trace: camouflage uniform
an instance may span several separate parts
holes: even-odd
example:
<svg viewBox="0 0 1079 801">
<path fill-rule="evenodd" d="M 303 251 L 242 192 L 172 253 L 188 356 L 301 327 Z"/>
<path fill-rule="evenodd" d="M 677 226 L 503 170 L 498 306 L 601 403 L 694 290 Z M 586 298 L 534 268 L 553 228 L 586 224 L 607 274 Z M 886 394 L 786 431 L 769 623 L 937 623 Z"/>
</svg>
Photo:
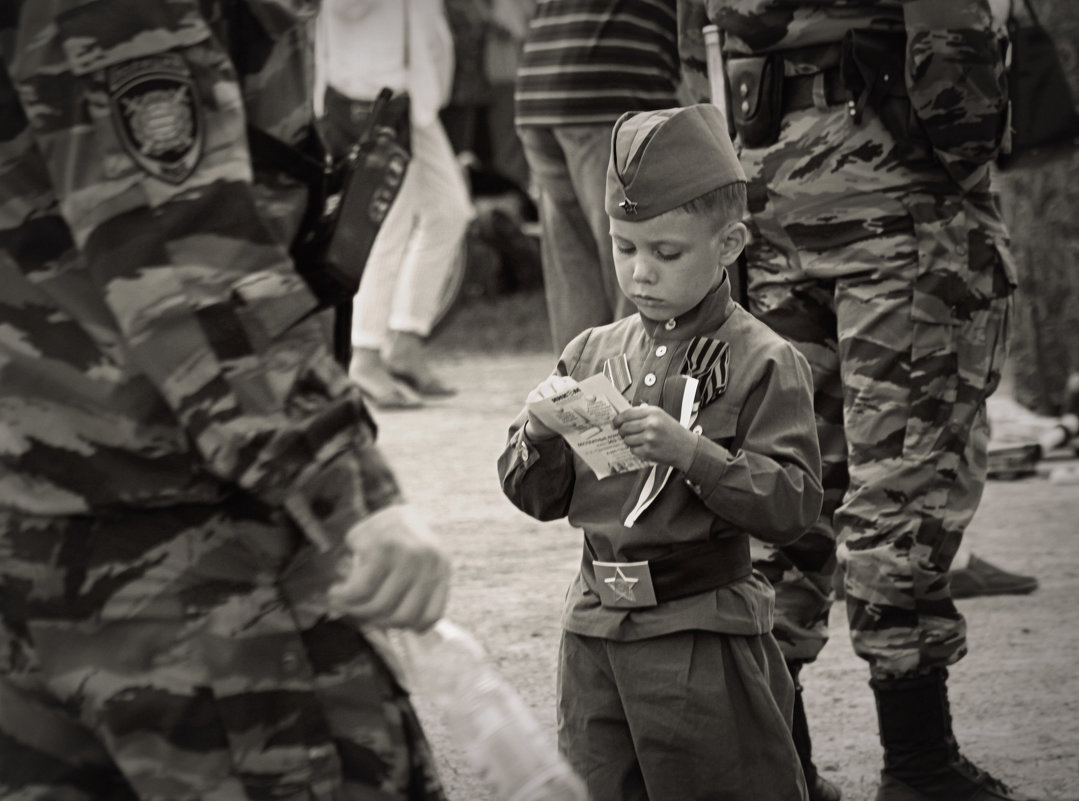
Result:
<svg viewBox="0 0 1079 801">
<path fill-rule="evenodd" d="M 0 797 L 66 799 L 373 799 L 442 797 L 409 702 L 371 636 L 326 614 L 325 592 L 348 530 L 360 519 L 400 497 L 396 483 L 374 444 L 374 429 L 357 390 L 331 357 L 328 324 L 287 253 L 305 207 L 306 189 L 277 174 L 253 174 L 244 125 L 257 126 L 288 142 L 297 143 L 310 126 L 311 26 L 318 5 L 302 0 L 169 0 L 15 0 L 0 17 L 0 442 Z"/>
<path fill-rule="evenodd" d="M 904 163 L 901 143 L 868 106 L 857 124 L 842 101 L 819 96 L 814 106 L 786 112 L 776 143 L 739 150 L 748 178 L 753 242 L 747 252 L 750 310 L 797 345 L 813 366 L 826 498 L 818 526 L 792 546 L 757 550 L 757 566 L 777 583 L 777 634 L 789 662 L 812 660 L 824 644 L 837 537 L 846 561 L 847 605 L 854 647 L 876 676 L 900 676 L 954 663 L 965 654 L 965 623 L 950 599 L 947 570 L 984 487 L 988 432 L 985 401 L 998 382 L 1004 354 L 1007 307 L 1015 282 L 1003 225 L 989 188 L 989 169 L 1006 129 L 1006 97 L 1000 52 L 987 3 L 905 3 L 894 0 L 818 3 L 769 0 L 684 0 L 680 12 L 682 67 L 694 75 L 698 97 L 707 97 L 700 26 L 712 20 L 723 30 L 725 58 L 782 51 L 787 78 L 836 68 L 840 41 L 849 29 L 907 33 L 904 80 L 913 109 L 932 145 L 933 159 Z"/>
</svg>

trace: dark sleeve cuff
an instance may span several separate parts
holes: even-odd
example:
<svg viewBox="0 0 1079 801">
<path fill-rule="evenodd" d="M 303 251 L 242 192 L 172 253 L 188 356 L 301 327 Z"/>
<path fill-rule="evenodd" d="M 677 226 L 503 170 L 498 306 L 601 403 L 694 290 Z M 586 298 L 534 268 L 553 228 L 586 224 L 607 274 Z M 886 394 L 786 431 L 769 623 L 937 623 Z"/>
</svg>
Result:
<svg viewBox="0 0 1079 801">
<path fill-rule="evenodd" d="M 696 494 L 703 498 L 708 498 L 716 491 L 729 463 L 730 453 L 723 447 L 698 432 L 697 442 L 689 469 L 685 475 L 685 482 Z"/>
</svg>

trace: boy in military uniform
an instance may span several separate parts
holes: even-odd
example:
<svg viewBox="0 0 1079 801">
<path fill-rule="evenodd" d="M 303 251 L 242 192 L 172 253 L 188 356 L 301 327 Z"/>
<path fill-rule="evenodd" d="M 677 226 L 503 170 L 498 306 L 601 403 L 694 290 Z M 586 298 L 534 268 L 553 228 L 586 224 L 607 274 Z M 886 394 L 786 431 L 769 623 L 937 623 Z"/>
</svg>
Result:
<svg viewBox="0 0 1079 801">
<path fill-rule="evenodd" d="M 640 799 L 805 799 L 806 789 L 790 733 L 794 688 L 772 634 L 773 590 L 750 566 L 748 536 L 779 544 L 793 541 L 816 519 L 822 500 L 809 368 L 805 358 L 732 300 L 726 269 L 745 247 L 745 177 L 716 108 L 701 105 L 624 115 L 614 124 L 606 196 L 618 283 L 640 313 L 579 334 L 565 348 L 553 373 L 532 391 L 529 400 L 553 396 L 571 382 L 603 371 L 633 404 L 612 421 L 631 452 L 656 466 L 598 480 L 566 442 L 526 410 L 514 420 L 498 467 L 504 491 L 515 505 L 541 521 L 566 517 L 585 534 L 581 568 L 567 594 L 560 651 L 558 709 L 560 746 L 587 783 L 594 801 Z"/>
</svg>

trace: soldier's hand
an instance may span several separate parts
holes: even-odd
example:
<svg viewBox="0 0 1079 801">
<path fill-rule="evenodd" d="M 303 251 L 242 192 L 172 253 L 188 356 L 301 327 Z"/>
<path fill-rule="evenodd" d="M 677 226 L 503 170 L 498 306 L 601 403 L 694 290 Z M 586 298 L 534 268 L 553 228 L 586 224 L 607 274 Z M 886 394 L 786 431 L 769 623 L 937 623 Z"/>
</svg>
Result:
<svg viewBox="0 0 1079 801">
<path fill-rule="evenodd" d="M 365 625 L 387 628 L 409 628 L 423 630 L 434 624 L 443 614 L 448 597 L 450 565 L 433 532 L 414 508 L 398 504 L 385 507 L 358 523 L 346 536 L 352 557 L 346 562 L 343 576 L 331 586 L 327 596 L 331 605 L 344 615 Z"/>
<path fill-rule="evenodd" d="M 640 458 L 673 467 L 684 472 L 690 467 L 697 442 L 697 435 L 683 427 L 670 415 L 657 406 L 640 405 L 620 412 L 612 421 L 616 430 L 633 453 Z"/>
</svg>

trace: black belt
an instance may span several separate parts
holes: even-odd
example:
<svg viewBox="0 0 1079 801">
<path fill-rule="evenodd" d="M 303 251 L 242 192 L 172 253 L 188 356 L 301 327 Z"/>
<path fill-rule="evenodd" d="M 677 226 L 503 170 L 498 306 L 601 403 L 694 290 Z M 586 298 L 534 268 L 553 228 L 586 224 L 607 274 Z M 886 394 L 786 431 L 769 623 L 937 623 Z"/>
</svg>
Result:
<svg viewBox="0 0 1079 801">
<path fill-rule="evenodd" d="M 817 73 L 789 76 L 784 79 L 782 92 L 784 114 L 815 107 L 845 105 L 850 99 L 850 93 L 842 83 L 839 67 L 832 67 Z"/>
<path fill-rule="evenodd" d="M 680 548 L 658 558 L 635 562 L 606 562 L 591 560 L 597 578 L 595 590 L 604 606 L 627 608 L 645 607 L 718 589 L 749 576 L 752 571 L 748 535 L 740 534 Z"/>
<path fill-rule="evenodd" d="M 357 133 L 362 133 L 374 109 L 376 100 L 356 99 L 348 96 L 331 86 L 327 86 L 324 95 L 324 114 L 335 116 L 338 120 L 348 120 Z M 386 105 L 387 118 L 407 124 L 410 99 L 407 93 L 401 92 L 393 95 Z"/>
</svg>

